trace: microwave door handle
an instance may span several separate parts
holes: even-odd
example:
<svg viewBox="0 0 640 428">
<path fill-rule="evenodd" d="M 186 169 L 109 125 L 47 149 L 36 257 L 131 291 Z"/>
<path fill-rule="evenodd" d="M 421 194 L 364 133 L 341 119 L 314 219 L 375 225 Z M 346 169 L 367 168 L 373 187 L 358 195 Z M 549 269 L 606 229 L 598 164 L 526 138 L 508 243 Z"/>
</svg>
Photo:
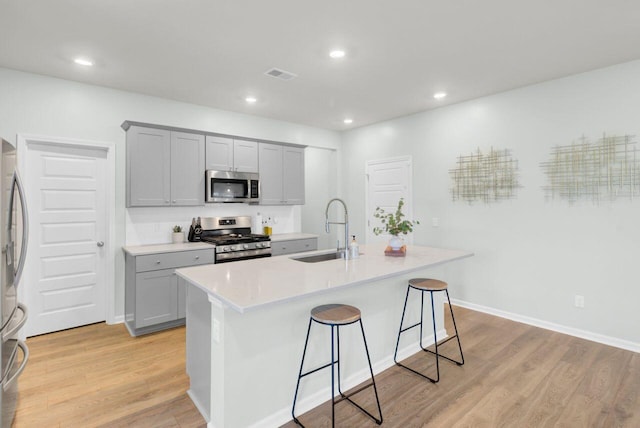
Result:
<svg viewBox="0 0 640 428">
<path fill-rule="evenodd" d="M 16 169 L 13 176 L 13 181 L 15 184 L 15 189 L 17 189 L 21 207 L 22 227 L 22 239 L 19 259 L 15 261 L 17 264 L 14 283 L 18 287 L 23 271 L 27 250 L 29 229 L 28 214 L 22 182 L 18 172 Z M 9 199 L 12 203 L 14 195 Z M 14 187 L 12 184 L 12 194 L 14 191 Z M 8 208 L 12 211 L 12 205 Z"/>
</svg>

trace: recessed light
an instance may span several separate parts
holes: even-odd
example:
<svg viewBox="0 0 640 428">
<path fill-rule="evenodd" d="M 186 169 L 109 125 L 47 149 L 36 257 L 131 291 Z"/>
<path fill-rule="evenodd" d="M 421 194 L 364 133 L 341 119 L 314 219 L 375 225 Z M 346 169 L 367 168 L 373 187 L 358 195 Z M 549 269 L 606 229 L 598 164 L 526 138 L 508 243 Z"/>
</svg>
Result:
<svg viewBox="0 0 640 428">
<path fill-rule="evenodd" d="M 257 102 L 257 99 L 255 97 L 249 96 L 245 98 L 245 101 L 250 104 L 253 104 Z"/>
<path fill-rule="evenodd" d="M 353 123 L 353 119 L 349 118 L 347 118 L 343 120 L 344 124 L 349 124 Z"/>
<path fill-rule="evenodd" d="M 444 92 L 438 92 L 433 95 L 433 97 L 436 99 L 442 99 L 446 97 L 448 95 Z"/>
<path fill-rule="evenodd" d="M 343 58 L 346 54 L 344 50 L 334 50 L 329 53 L 330 57 L 336 59 Z"/>
<path fill-rule="evenodd" d="M 77 58 L 73 60 L 75 61 L 74 62 L 79 65 L 86 66 L 88 67 L 93 66 L 93 62 L 90 60 L 83 58 Z"/>
</svg>

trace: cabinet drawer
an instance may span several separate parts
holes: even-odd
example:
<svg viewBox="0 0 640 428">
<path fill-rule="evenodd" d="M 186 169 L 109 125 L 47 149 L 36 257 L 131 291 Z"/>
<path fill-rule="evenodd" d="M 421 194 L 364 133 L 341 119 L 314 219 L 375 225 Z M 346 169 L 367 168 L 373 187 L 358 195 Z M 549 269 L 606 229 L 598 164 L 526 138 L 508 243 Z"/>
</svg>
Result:
<svg viewBox="0 0 640 428">
<path fill-rule="evenodd" d="M 272 253 L 273 256 L 309 251 L 317 250 L 317 238 L 307 238 L 309 239 L 304 239 L 284 241 L 274 242 L 271 243 Z"/>
<path fill-rule="evenodd" d="M 206 249 L 187 251 L 168 253 L 163 253 L 139 256 L 136 257 L 136 272 L 142 272 L 154 270 L 191 266 L 205 264 L 210 264 L 214 263 L 215 252 L 213 247 L 210 249 Z"/>
</svg>

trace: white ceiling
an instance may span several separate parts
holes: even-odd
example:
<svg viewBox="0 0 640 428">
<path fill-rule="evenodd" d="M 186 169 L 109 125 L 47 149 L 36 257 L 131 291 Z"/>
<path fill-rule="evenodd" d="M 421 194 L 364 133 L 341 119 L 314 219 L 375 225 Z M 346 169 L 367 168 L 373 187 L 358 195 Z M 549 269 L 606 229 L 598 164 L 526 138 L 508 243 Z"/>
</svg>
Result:
<svg viewBox="0 0 640 428">
<path fill-rule="evenodd" d="M 0 0 L 0 66 L 234 111 L 336 130 L 347 129 L 568 75 L 640 58 L 640 1 L 634 0 L 483 0 L 323 0 L 319 1 L 285 0 Z M 297 74 L 298 78 L 285 82 L 262 74 L 273 66 Z M 87 69 L 72 63 L 76 56 L 92 57 L 96 65 Z M 346 50 L 347 57 L 333 61 L 327 53 L 338 46 Z M 435 91 L 447 91 L 448 97 L 437 102 L 432 96 Z M 259 98 L 253 106 L 243 100 L 249 94 Z M 345 117 L 354 118 L 351 125 L 342 124 Z"/>
</svg>

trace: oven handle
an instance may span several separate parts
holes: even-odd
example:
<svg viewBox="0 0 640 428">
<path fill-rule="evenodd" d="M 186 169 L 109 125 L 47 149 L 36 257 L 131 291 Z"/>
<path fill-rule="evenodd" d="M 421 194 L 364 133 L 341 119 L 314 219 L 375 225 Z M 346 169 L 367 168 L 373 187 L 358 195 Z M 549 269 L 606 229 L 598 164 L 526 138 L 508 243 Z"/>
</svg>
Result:
<svg viewBox="0 0 640 428">
<path fill-rule="evenodd" d="M 22 312 L 22 317 L 20 321 L 11 329 L 7 331 L 2 334 L 2 340 L 5 341 L 12 336 L 19 330 L 23 327 L 27 319 L 28 313 L 26 306 L 22 303 L 18 303 L 16 308 Z"/>
<path fill-rule="evenodd" d="M 29 350 L 26 344 L 22 341 L 18 341 L 17 346 L 22 350 L 23 354 L 23 358 L 22 363 L 15 374 L 9 378 L 3 383 L 3 388 L 5 392 L 10 388 L 12 383 L 21 375 L 25 368 L 29 357 Z M 17 350 L 15 351 L 9 363 L 9 368 L 14 364 L 15 358 L 17 354 Z"/>
</svg>

